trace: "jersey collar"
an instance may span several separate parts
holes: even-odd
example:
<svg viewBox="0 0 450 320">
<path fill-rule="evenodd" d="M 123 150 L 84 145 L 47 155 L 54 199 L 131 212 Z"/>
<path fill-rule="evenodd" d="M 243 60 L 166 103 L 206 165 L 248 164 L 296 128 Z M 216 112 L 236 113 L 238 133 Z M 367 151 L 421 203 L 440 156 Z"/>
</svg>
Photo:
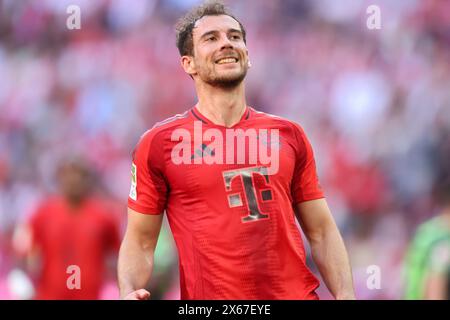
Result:
<svg viewBox="0 0 450 320">
<path fill-rule="evenodd" d="M 198 104 L 195 105 L 195 106 L 191 108 L 190 113 L 196 120 L 200 120 L 204 124 L 206 124 L 221 127 L 226 127 L 224 126 L 215 124 L 203 115 L 198 109 Z M 252 107 L 246 106 L 246 109 L 238 123 L 231 127 L 230 128 L 234 127 L 247 120 L 251 117 L 251 111 Z"/>
</svg>

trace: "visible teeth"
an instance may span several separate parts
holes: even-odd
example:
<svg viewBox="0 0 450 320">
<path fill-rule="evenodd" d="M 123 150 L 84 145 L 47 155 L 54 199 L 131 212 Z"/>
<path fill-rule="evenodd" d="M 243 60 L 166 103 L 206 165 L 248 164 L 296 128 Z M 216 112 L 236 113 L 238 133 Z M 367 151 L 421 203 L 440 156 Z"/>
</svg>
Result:
<svg viewBox="0 0 450 320">
<path fill-rule="evenodd" d="M 225 59 L 221 59 L 216 63 L 221 64 L 230 63 L 237 62 L 237 59 L 235 58 L 223 58 Z"/>
</svg>

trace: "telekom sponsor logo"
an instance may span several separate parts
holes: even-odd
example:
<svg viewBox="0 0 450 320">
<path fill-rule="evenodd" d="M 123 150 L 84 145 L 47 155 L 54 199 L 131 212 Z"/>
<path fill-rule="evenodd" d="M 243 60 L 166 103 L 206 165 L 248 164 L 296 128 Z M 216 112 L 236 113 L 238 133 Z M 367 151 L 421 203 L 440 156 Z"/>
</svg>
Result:
<svg viewBox="0 0 450 320">
<path fill-rule="evenodd" d="M 210 128 L 203 130 L 202 121 L 194 121 L 193 137 L 189 130 L 182 128 L 176 129 L 172 132 L 171 141 L 178 142 L 173 148 L 171 154 L 171 160 L 175 165 L 188 164 L 238 164 L 261 165 L 267 167 L 268 175 L 277 174 L 279 167 L 279 162 L 280 142 L 278 129 L 238 129 L 228 128 L 223 131 L 215 128 Z"/>
</svg>

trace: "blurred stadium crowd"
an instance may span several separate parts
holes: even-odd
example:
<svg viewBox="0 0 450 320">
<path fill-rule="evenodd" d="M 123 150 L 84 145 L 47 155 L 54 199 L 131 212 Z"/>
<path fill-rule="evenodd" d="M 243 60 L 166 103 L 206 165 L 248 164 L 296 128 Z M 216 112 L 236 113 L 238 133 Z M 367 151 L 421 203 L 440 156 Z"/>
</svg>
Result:
<svg viewBox="0 0 450 320">
<path fill-rule="evenodd" d="M 367 299 L 399 299 L 403 297 L 405 284 L 403 268 L 407 249 L 418 225 L 441 211 L 436 195 L 450 179 L 450 2 L 435 0 L 369 1 L 355 0 L 248 0 L 227 2 L 247 29 L 249 54 L 253 65 L 247 77 L 248 104 L 257 109 L 295 120 L 303 126 L 314 147 L 320 179 L 333 213 L 343 234 L 353 267 L 357 297 Z M 95 175 L 92 183 L 97 195 L 115 207 L 111 212 L 124 229 L 130 177 L 131 151 L 142 133 L 159 121 L 193 106 L 196 100 L 193 83 L 180 67 L 173 26 L 177 18 L 198 1 L 194 0 L 70 0 L 17 1 L 0 0 L 0 299 L 19 298 L 26 295 L 21 288 L 25 281 L 15 273 L 24 266 L 14 246 L 16 230 L 31 218 L 39 203 L 49 195 L 59 191 L 55 182 L 56 170 L 64 159 L 82 155 Z M 178 285 L 176 259 L 168 228 L 161 235 L 154 286 L 155 298 L 176 298 Z M 68 30 L 66 7 L 75 3 L 81 7 L 81 30 Z M 366 7 L 377 3 L 381 10 L 381 30 L 368 30 Z M 381 289 L 371 290 L 366 286 L 369 265 L 379 266 L 381 271 Z M 102 297 L 116 297 L 114 280 L 105 283 Z M 318 294 L 323 298 L 330 298 L 322 284 Z"/>
</svg>

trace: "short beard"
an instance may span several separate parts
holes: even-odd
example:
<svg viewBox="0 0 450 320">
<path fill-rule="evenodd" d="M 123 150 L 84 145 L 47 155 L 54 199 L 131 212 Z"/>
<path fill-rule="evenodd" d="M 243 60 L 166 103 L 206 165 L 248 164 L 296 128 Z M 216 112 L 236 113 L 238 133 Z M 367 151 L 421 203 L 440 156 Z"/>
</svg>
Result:
<svg viewBox="0 0 450 320">
<path fill-rule="evenodd" d="M 232 89 L 240 85 L 245 78 L 247 73 L 248 68 L 244 68 L 243 72 L 233 77 L 222 77 L 220 76 L 216 77 L 209 75 L 203 79 L 205 82 L 214 87 L 226 89 Z"/>
</svg>

